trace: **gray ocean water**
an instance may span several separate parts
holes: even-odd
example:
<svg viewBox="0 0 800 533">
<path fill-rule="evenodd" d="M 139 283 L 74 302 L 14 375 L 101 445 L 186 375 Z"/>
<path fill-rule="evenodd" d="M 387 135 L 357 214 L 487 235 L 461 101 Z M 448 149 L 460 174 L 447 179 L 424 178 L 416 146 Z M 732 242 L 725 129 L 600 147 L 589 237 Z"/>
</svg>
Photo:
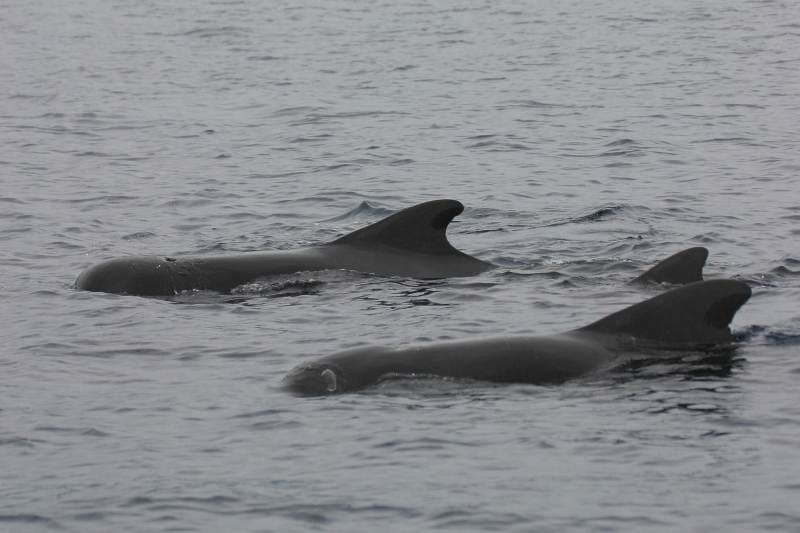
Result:
<svg viewBox="0 0 800 533">
<path fill-rule="evenodd" d="M 800 191 L 800 3 L 789 1 L 347 1 L 104 1 L 4 0 L 0 10 L 0 531 L 748 531 L 800 531 Z M 625 283 L 670 253 L 698 244 L 711 250 L 705 276 L 747 280 L 755 293 L 733 322 L 741 346 L 729 357 L 713 361 L 687 356 L 553 387 L 426 380 L 387 382 L 358 394 L 298 399 L 280 388 L 281 377 L 297 363 L 365 343 L 394 346 L 497 335 L 554 333 L 578 327 L 661 291 Z M 501 268 L 474 278 L 425 281 L 334 272 L 304 273 L 266 281 L 233 297 L 202 292 L 164 300 L 80 292 L 71 287 L 82 268 L 127 254 L 204 254 L 293 248 L 326 242 L 412 204 L 438 198 L 458 198 L 468 207 L 448 231 L 454 245 Z"/>
</svg>

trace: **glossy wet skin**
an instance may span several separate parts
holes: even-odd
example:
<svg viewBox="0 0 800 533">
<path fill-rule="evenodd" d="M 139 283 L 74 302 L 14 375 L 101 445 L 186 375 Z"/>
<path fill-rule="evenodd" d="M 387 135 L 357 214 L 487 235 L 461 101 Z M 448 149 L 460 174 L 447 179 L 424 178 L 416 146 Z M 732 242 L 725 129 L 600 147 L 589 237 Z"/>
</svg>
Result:
<svg viewBox="0 0 800 533">
<path fill-rule="evenodd" d="M 520 337 L 494 338 L 406 347 L 399 349 L 376 347 L 357 348 L 337 353 L 313 362 L 299 365 L 284 378 L 283 383 L 287 389 L 298 394 L 321 395 L 354 391 L 373 385 L 389 377 L 433 376 L 460 379 L 482 380 L 500 383 L 521 383 L 554 384 L 589 372 L 612 359 L 613 355 L 599 343 L 587 341 L 582 334 L 542 337 Z"/>
<path fill-rule="evenodd" d="M 680 251 L 661 261 L 631 282 L 635 284 L 648 282 L 659 283 L 686 284 L 703 280 L 702 270 L 710 252 L 704 247 L 694 247 Z"/>
<path fill-rule="evenodd" d="M 318 249 L 312 248 L 307 250 L 246 253 L 226 256 L 191 256 L 179 258 L 147 256 L 114 259 L 92 266 L 80 274 L 76 281 L 76 288 L 92 291 L 145 296 L 171 296 L 186 290 L 212 290 L 225 293 L 238 286 L 262 277 L 305 271 L 323 270 L 333 263 Z"/>
<path fill-rule="evenodd" d="M 145 296 L 171 296 L 185 290 L 210 290 L 226 293 L 238 286 L 271 276 L 307 271 L 338 269 L 350 270 L 386 276 L 398 276 L 427 279 L 476 275 L 494 268 L 492 264 L 468 255 L 452 247 L 446 238 L 446 229 L 451 220 L 463 211 L 463 204 L 454 200 L 435 200 L 413 206 L 327 244 L 297 250 L 257 252 L 219 256 L 192 256 L 177 258 L 142 256 L 113 259 L 90 267 L 79 275 L 75 284 L 76 288 L 92 291 Z"/>
<path fill-rule="evenodd" d="M 334 365 L 325 364 L 312 363 L 303 365 L 295 367 L 283 380 L 283 384 L 286 389 L 297 394 L 312 395 L 322 395 L 343 392 L 347 391 L 348 381 L 344 378 L 342 370 Z"/>
<path fill-rule="evenodd" d="M 735 313 L 750 298 L 750 288 L 742 282 L 729 280 L 713 280 L 679 287 L 611 314 L 583 328 L 558 335 L 487 338 L 414 346 L 397 349 L 377 347 L 356 348 L 333 354 L 310 363 L 301 364 L 290 372 L 282 382 L 288 389 L 299 394 L 321 395 L 353 391 L 373 385 L 390 376 L 436 376 L 446 378 L 479 380 L 500 383 L 556 384 L 590 373 L 612 362 L 622 353 L 648 348 L 672 349 L 688 349 L 729 344 L 734 341 L 728 326 Z"/>
</svg>

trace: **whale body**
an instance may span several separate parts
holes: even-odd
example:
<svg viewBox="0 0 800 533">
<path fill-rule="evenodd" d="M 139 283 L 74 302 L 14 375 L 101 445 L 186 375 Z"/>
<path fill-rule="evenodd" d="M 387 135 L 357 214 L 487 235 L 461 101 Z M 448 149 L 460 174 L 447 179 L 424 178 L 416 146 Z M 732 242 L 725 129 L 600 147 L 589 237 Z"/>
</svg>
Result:
<svg viewBox="0 0 800 533">
<path fill-rule="evenodd" d="M 579 377 L 609 365 L 626 352 L 655 349 L 695 350 L 730 344 L 735 340 L 728 327 L 736 311 L 750 298 L 751 290 L 745 283 L 733 280 L 712 280 L 692 283 L 671 290 L 612 314 L 583 328 L 555 335 L 498 337 L 423 345 L 397 349 L 377 347 L 358 348 L 341 352 L 296 367 L 283 379 L 284 386 L 294 393 L 312 395 L 340 393 L 360 390 L 388 378 L 430 376 L 507 383 L 555 384 Z"/>
<path fill-rule="evenodd" d="M 446 199 L 426 202 L 407 208 L 369 226 L 362 228 L 329 243 L 302 249 L 285 251 L 252 252 L 218 256 L 189 256 L 176 258 L 152 256 L 133 256 L 114 259 L 89 267 L 78 276 L 74 287 L 83 290 L 143 296 L 171 296 L 187 290 L 210 290 L 225 293 L 241 285 L 269 276 L 330 269 L 343 269 L 388 276 L 400 276 L 427 279 L 476 275 L 493 268 L 492 264 L 466 254 L 454 248 L 448 241 L 446 235 L 447 226 L 464 208 L 460 202 Z"/>
</svg>

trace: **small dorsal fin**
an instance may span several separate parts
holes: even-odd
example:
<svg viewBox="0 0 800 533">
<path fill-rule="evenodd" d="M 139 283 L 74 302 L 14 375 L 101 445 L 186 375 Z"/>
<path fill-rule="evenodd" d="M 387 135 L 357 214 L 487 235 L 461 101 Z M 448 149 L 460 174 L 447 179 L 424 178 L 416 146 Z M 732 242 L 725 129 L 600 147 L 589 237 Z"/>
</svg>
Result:
<svg viewBox="0 0 800 533">
<path fill-rule="evenodd" d="M 379 244 L 429 254 L 451 254 L 464 255 L 449 243 L 446 236 L 446 230 L 449 224 L 464 208 L 462 204 L 455 200 L 442 199 L 422 203 L 402 210 L 380 221 L 346 235 L 330 243 L 370 246 Z"/>
<path fill-rule="evenodd" d="M 721 279 L 697 282 L 670 290 L 657 296 L 624 309 L 578 330 L 588 332 L 627 336 L 677 347 L 722 344 L 734 341 L 728 326 L 738 310 L 751 296 L 751 288 L 741 281 Z"/>
<path fill-rule="evenodd" d="M 708 250 L 703 247 L 694 247 L 678 252 L 662 261 L 632 281 L 632 283 L 643 283 L 647 282 L 681 284 L 685 284 L 704 280 L 702 271 L 708 256 Z"/>
</svg>

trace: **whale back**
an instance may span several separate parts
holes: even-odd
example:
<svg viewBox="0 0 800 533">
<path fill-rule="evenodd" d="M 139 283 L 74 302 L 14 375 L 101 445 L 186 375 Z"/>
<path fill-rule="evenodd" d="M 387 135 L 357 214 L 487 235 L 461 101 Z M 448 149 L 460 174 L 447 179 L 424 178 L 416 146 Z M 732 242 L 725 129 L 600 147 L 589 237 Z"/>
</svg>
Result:
<svg viewBox="0 0 800 533">
<path fill-rule="evenodd" d="M 459 201 L 446 199 L 426 202 L 404 209 L 380 221 L 346 235 L 330 243 L 334 245 L 339 244 L 346 244 L 359 247 L 371 247 L 382 245 L 404 250 L 433 255 L 450 255 L 467 256 L 452 246 L 447 239 L 446 232 L 449 223 L 458 215 L 463 212 L 464 207 Z"/>
<path fill-rule="evenodd" d="M 734 339 L 728 327 L 738 309 L 751 297 L 751 290 L 747 284 L 734 280 L 712 280 L 692 283 L 666 292 L 612 314 L 576 331 L 611 335 L 620 340 L 643 341 L 676 348 L 706 346 L 731 343 Z"/>
<path fill-rule="evenodd" d="M 647 283 L 645 282 L 680 284 L 685 284 L 703 280 L 702 271 L 708 256 L 708 250 L 703 247 L 694 247 L 679 252 L 662 261 L 632 281 L 632 283 Z"/>
</svg>

